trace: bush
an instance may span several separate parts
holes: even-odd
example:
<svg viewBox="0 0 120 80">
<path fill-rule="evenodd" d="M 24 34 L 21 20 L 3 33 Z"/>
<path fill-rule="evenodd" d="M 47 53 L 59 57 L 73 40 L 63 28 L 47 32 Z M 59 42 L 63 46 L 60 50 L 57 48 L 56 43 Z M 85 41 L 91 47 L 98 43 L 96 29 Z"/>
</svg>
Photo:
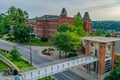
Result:
<svg viewBox="0 0 120 80">
<path fill-rule="evenodd" d="M 36 35 L 35 34 L 31 34 L 31 38 L 35 38 Z"/>
<path fill-rule="evenodd" d="M 41 37 L 41 41 L 46 42 L 48 42 L 48 37 Z"/>
<path fill-rule="evenodd" d="M 77 56 L 77 53 L 73 52 L 70 52 L 69 55 L 69 57 L 72 57 Z"/>
<path fill-rule="evenodd" d="M 10 53 L 12 56 L 14 60 L 18 61 L 20 59 L 21 55 L 20 53 L 15 46 L 14 46 L 12 50 L 11 49 Z"/>
<path fill-rule="evenodd" d="M 0 35 L 0 38 L 4 36 L 2 35 Z"/>
</svg>

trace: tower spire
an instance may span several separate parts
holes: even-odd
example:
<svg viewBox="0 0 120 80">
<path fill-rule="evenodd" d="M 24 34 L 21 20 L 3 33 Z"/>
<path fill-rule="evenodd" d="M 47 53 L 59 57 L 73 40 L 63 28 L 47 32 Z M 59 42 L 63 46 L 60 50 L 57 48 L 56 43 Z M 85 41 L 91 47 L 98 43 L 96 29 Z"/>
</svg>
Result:
<svg viewBox="0 0 120 80">
<path fill-rule="evenodd" d="M 61 11 L 61 17 L 66 17 L 67 16 L 67 12 L 65 8 L 63 7 Z"/>
<path fill-rule="evenodd" d="M 88 12 L 85 12 L 84 16 L 83 17 L 84 22 L 83 27 L 85 31 L 89 34 L 90 33 L 92 33 L 92 23 Z"/>
<path fill-rule="evenodd" d="M 89 13 L 88 12 L 84 12 L 86 13 L 84 14 L 83 19 L 86 18 L 90 18 Z"/>
</svg>

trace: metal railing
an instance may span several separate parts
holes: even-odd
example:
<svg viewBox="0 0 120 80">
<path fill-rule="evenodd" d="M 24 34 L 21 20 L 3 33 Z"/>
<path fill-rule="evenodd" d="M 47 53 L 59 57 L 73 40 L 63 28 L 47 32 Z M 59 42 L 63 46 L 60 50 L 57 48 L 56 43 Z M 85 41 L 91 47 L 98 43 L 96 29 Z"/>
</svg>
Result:
<svg viewBox="0 0 120 80">
<path fill-rule="evenodd" d="M 53 62 L 48 64 L 48 63 L 42 67 L 35 70 L 30 71 L 28 72 L 22 73 L 22 78 L 25 80 L 36 80 L 40 78 L 42 78 L 46 76 L 52 75 L 63 71 L 72 67 L 80 65 L 83 65 L 97 61 L 98 59 L 94 57 L 89 56 L 80 58 L 80 56 L 78 57 L 72 58 L 59 61 L 54 61 L 54 64 Z"/>
</svg>

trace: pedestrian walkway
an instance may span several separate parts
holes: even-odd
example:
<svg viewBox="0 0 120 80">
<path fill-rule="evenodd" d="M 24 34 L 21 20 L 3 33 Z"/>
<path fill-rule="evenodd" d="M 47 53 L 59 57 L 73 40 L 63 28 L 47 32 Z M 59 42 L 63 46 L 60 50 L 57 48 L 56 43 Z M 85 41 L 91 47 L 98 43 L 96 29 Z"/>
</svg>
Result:
<svg viewBox="0 0 120 80">
<path fill-rule="evenodd" d="M 74 67 L 70 69 L 71 71 L 80 76 L 86 80 L 96 80 L 96 79 L 87 73 L 84 69 L 85 68 L 79 67 Z"/>
<path fill-rule="evenodd" d="M 15 76 L 13 75 L 3 75 L 3 73 L 0 73 L 0 80 L 15 80 Z M 20 76 L 20 80 L 24 80 L 21 78 Z"/>
<path fill-rule="evenodd" d="M 7 75 L 9 76 L 5 75 L 7 76 L 3 75 L 3 73 L 0 73 L 0 80 L 14 80 L 14 76 L 12 75 Z"/>
</svg>

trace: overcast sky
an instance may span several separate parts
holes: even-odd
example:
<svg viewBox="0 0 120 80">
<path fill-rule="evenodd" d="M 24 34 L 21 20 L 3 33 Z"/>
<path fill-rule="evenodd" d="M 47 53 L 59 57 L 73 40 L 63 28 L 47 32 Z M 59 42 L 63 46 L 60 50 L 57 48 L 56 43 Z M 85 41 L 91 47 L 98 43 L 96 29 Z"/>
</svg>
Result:
<svg viewBox="0 0 120 80">
<path fill-rule="evenodd" d="M 46 14 L 55 15 L 59 15 L 61 11 L 62 8 L 65 7 L 69 16 L 73 16 L 79 12 L 80 12 L 83 17 L 84 12 L 88 11 L 90 15 L 92 20 L 120 20 L 120 0 L 0 0 L 0 13 L 6 12 L 10 6 L 16 6 L 14 7 L 20 8 L 27 11 L 29 14 L 29 18 L 32 18 L 37 16 L 39 17 Z"/>
</svg>

